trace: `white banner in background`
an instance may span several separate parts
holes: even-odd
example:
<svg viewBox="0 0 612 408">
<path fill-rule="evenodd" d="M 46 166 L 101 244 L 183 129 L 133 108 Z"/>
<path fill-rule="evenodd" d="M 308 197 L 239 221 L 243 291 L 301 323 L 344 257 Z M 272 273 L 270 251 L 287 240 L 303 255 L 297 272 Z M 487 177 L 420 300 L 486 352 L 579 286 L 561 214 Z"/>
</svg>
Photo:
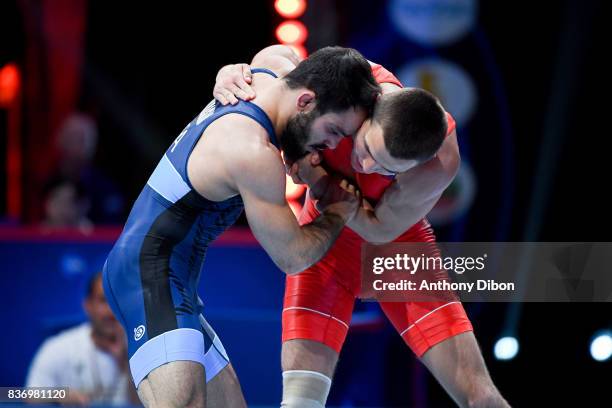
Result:
<svg viewBox="0 0 612 408">
<path fill-rule="evenodd" d="M 407 64 L 397 71 L 398 77 L 405 87 L 417 87 L 425 89 L 439 97 L 445 109 L 453 115 L 458 127 L 462 127 L 471 119 L 477 104 L 477 94 L 475 85 L 468 73 L 456 64 L 446 60 L 436 58 L 416 60 Z"/>
<path fill-rule="evenodd" d="M 476 22 L 477 0 L 392 0 L 389 4 L 388 11 L 390 20 L 401 34 L 418 43 L 430 46 L 442 46 L 451 44 L 459 40 L 472 29 Z"/>
</svg>

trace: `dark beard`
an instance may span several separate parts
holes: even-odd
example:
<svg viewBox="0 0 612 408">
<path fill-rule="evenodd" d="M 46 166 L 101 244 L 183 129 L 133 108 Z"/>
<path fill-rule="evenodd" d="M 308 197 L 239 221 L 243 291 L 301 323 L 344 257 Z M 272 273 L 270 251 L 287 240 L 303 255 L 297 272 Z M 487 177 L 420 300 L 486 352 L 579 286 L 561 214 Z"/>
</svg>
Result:
<svg viewBox="0 0 612 408">
<path fill-rule="evenodd" d="M 307 113 L 299 113 L 289 120 L 285 129 L 281 134 L 279 143 L 284 155 L 285 160 L 288 165 L 292 164 L 303 157 L 308 153 L 307 148 L 307 144 L 312 123 L 316 117 L 314 111 Z"/>
</svg>

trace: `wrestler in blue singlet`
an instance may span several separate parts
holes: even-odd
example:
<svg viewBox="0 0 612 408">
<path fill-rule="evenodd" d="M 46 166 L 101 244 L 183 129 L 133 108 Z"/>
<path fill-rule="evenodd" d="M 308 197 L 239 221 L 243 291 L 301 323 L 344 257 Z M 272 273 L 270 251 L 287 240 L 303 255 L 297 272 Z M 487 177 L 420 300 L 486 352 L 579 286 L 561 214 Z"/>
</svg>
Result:
<svg viewBox="0 0 612 408">
<path fill-rule="evenodd" d="M 196 192 L 190 182 L 187 173 L 187 163 L 193 149 L 206 128 L 217 119 L 227 114 L 240 114 L 248 116 L 267 130 L 271 143 L 278 147 L 273 126 L 265 112 L 253 103 L 241 101 L 236 105 L 221 106 L 213 100 L 181 133 L 163 156 L 135 203 L 122 233 L 108 256 L 103 272 L 104 289 L 109 303 L 115 315 L 126 331 L 131 372 L 136 386 L 154 369 L 170 361 L 186 360 L 199 362 L 205 366 L 207 383 L 230 362 L 220 341 L 201 314 L 202 304 L 197 292 L 199 277 L 208 245 L 237 220 L 244 207 L 240 195 L 218 202 L 210 201 Z M 253 68 L 252 73 L 264 72 L 277 77 L 271 71 Z"/>
</svg>

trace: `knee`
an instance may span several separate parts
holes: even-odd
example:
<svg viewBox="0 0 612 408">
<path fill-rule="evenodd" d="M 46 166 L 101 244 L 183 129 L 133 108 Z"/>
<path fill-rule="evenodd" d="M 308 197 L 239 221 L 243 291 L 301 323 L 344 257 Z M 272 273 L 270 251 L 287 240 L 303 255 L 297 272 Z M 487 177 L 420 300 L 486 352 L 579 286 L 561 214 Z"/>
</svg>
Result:
<svg viewBox="0 0 612 408">
<path fill-rule="evenodd" d="M 205 390 L 198 385 L 192 384 L 187 384 L 183 387 L 176 387 L 170 392 L 164 394 L 163 402 L 158 406 L 165 408 L 205 408 Z M 157 402 L 161 402 L 159 398 Z"/>
<path fill-rule="evenodd" d="M 297 339 L 299 340 L 290 340 L 284 343 L 282 347 L 282 367 L 283 371 L 298 370 L 307 370 L 321 373 L 331 378 L 338 360 L 338 353 L 334 350 L 324 344 L 314 341 Z"/>
<path fill-rule="evenodd" d="M 204 394 L 194 391 L 189 393 L 189 391 L 171 396 L 167 394 L 159 396 L 156 395 L 154 398 L 144 398 L 139 394 L 141 401 L 146 408 L 205 408 L 205 403 Z"/>
<path fill-rule="evenodd" d="M 184 399 L 180 402 L 169 406 L 179 407 L 192 408 L 205 408 L 205 396 L 203 392 L 198 392 L 195 388 L 189 397 Z"/>
<path fill-rule="evenodd" d="M 201 364 L 189 361 L 175 361 L 163 365 L 151 371 L 138 387 L 138 393 L 141 400 L 146 408 L 205 408 L 205 374 L 203 366 Z"/>
<path fill-rule="evenodd" d="M 474 391 L 468 396 L 467 407 L 470 408 L 508 408 L 510 407 L 493 384 L 488 384 L 475 388 Z"/>
</svg>

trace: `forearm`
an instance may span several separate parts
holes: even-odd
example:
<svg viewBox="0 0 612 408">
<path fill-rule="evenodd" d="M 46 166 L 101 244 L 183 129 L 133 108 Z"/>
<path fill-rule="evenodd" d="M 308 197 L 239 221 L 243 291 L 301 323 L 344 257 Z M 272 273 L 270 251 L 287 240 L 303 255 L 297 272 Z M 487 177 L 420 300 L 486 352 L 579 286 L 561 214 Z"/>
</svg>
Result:
<svg viewBox="0 0 612 408">
<path fill-rule="evenodd" d="M 295 68 L 299 63 L 301 59 L 293 51 L 290 47 L 281 45 L 274 45 L 263 49 L 255 55 L 250 64 L 240 63 L 227 65 L 221 68 L 216 77 L 216 82 L 213 91 L 213 96 L 223 105 L 230 103 L 234 106 L 240 100 L 248 101 L 256 97 L 254 90 L 251 86 L 252 76 L 251 67 L 261 68 L 265 68 L 270 70 L 280 77 L 282 77 Z"/>
<path fill-rule="evenodd" d="M 368 242 L 384 243 L 391 242 L 425 217 L 430 212 L 454 177 L 458 164 L 458 155 L 443 160 L 439 157 L 398 176 L 396 182 L 386 190 L 375 209 L 364 200 L 361 208 L 348 225 L 352 229 Z"/>
<path fill-rule="evenodd" d="M 265 214 L 261 213 L 255 215 L 252 208 L 248 207 L 248 201 L 245 201 L 246 214 L 253 233 L 278 268 L 288 275 L 303 271 L 321 259 L 329 249 L 346 223 L 346 219 L 334 212 L 328 212 L 318 217 L 311 223 L 301 226 L 297 222 L 294 215 L 288 207 L 272 209 Z"/>
<path fill-rule="evenodd" d="M 392 242 L 426 216 L 429 212 L 437 200 L 435 199 L 423 204 L 417 207 L 404 205 L 401 210 L 391 211 L 387 209 L 379 209 L 375 210 L 362 207 L 347 225 L 350 228 L 359 235 L 366 241 L 372 243 L 385 243 Z"/>
<path fill-rule="evenodd" d="M 288 269 L 284 269 L 287 274 L 293 274 L 303 271 L 317 262 L 324 256 L 331 247 L 341 232 L 345 225 L 345 220 L 339 215 L 329 212 L 318 216 L 314 221 L 301 227 L 300 233 L 297 238 L 292 244 L 289 251 L 290 259 L 288 263 L 292 266 Z"/>
<path fill-rule="evenodd" d="M 354 217 L 347 225 L 350 228 L 359 235 L 366 241 L 372 243 L 386 243 L 391 241 L 397 237 L 395 236 L 391 237 L 392 233 L 388 231 L 384 224 L 376 217 L 376 213 L 372 209 L 360 208 Z"/>
</svg>

